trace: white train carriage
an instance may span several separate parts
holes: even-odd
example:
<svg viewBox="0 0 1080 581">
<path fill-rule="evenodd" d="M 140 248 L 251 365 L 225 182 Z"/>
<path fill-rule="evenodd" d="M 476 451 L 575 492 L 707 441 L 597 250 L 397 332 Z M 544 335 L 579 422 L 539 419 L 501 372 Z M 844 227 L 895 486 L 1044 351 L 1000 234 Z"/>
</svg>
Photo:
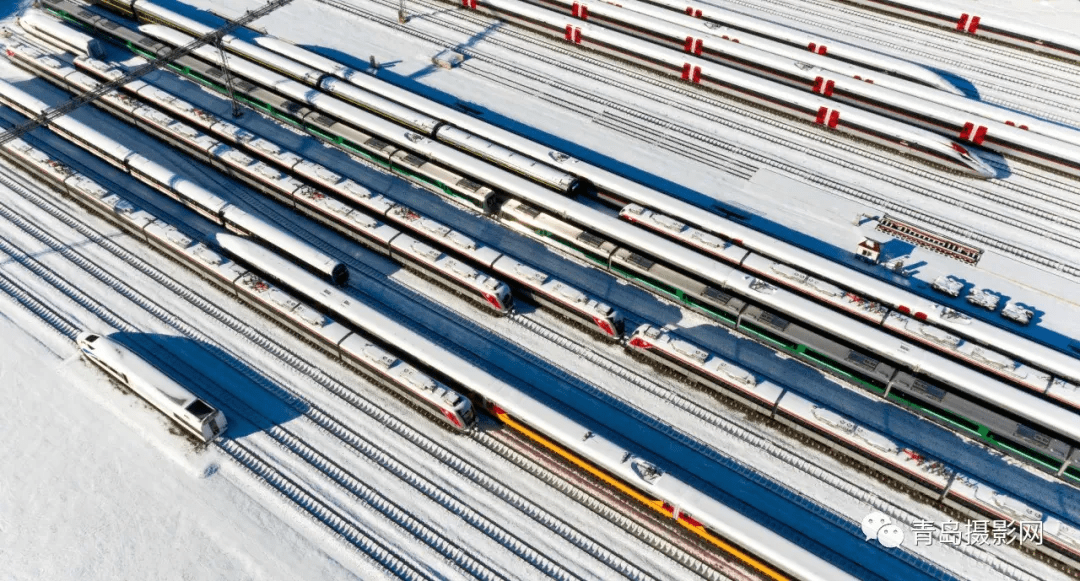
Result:
<svg viewBox="0 0 1080 581">
<path fill-rule="evenodd" d="M 210 161 L 214 154 L 214 150 L 221 146 L 220 142 L 184 123 L 180 122 L 156 109 L 144 106 L 132 111 L 132 117 L 136 124 L 149 127 L 156 135 L 174 147 L 184 148 L 202 161 Z"/>
<path fill-rule="evenodd" d="M 370 249 L 385 255 L 389 254 L 390 242 L 400 234 L 399 230 L 380 221 L 367 213 L 343 203 L 312 188 L 306 187 L 297 191 L 294 197 L 295 209 L 299 212 L 314 218 L 344 235 L 358 240 Z"/>
<path fill-rule="evenodd" d="M 420 275 L 441 283 L 475 301 L 496 315 L 506 315 L 512 307 L 513 297 L 509 288 L 505 283 L 487 275 L 458 259 L 406 234 L 402 234 L 391 240 L 390 251 L 391 256 L 406 265 L 411 267 Z M 432 271 L 440 276 L 431 276 Z"/>
<path fill-rule="evenodd" d="M 944 330 L 895 311 L 891 311 L 884 322 L 884 326 L 906 336 L 951 354 L 958 358 L 1037 392 L 1044 393 L 1049 387 L 1053 379 L 1052 375 L 1021 363 L 993 350 L 963 339 Z"/>
<path fill-rule="evenodd" d="M 48 16 L 39 10 L 31 9 L 23 13 L 18 19 L 19 25 L 32 34 L 49 43 L 54 44 L 63 49 L 69 50 L 76 54 L 100 58 L 105 54 L 103 48 L 98 40 Z"/>
<path fill-rule="evenodd" d="M 504 223 L 515 230 L 561 250 L 588 260 L 606 269 L 609 267 L 611 256 L 617 250 L 618 246 L 602 238 L 554 217 L 527 203 L 512 199 L 507 201 L 501 206 L 498 217 Z"/>
<path fill-rule="evenodd" d="M 719 237 L 688 225 L 676 219 L 653 211 L 636 204 L 629 204 L 620 211 L 619 216 L 627 221 L 644 227 L 661 235 L 674 240 L 732 264 L 739 265 L 747 255 L 749 251 Z"/>
<path fill-rule="evenodd" d="M 1025 49 L 1046 53 L 1074 61 L 1080 61 L 1080 43 L 1075 34 L 1024 23 L 1014 18 L 981 14 L 975 11 L 967 12 L 958 7 L 950 7 L 926 0 L 852 0 L 852 3 L 865 6 L 951 29 L 960 33 L 985 37 Z"/>
<path fill-rule="evenodd" d="M 755 253 L 748 253 L 742 263 L 743 268 L 803 294 L 878 324 L 882 323 L 890 311 L 887 307 L 828 282 L 809 275 L 796 268 L 767 258 Z"/>
<path fill-rule="evenodd" d="M 1069 523 L 1053 515 L 1047 514 L 1043 521 L 1043 534 L 1044 544 L 1037 549 L 1055 550 L 1058 554 L 1052 554 L 1053 558 L 1062 559 L 1061 555 L 1067 555 L 1066 563 L 1075 568 L 1080 568 L 1080 527 L 1074 524 Z"/>
<path fill-rule="evenodd" d="M 386 218 L 393 223 L 407 229 L 428 239 L 439 243 L 448 250 L 466 258 L 480 267 L 490 269 L 495 260 L 502 256 L 501 252 L 491 247 L 484 245 L 465 235 L 435 220 L 424 216 L 405 206 L 397 205 L 386 213 Z"/>
<path fill-rule="evenodd" d="M 329 78 L 324 78 L 314 85 L 329 93 L 334 94 L 356 105 L 385 116 L 426 135 L 432 135 L 443 122 L 440 120 L 360 88 Z M 284 62 L 293 63 L 290 60 L 275 54 L 268 61 L 256 60 L 265 64 Z M 302 64 L 292 63 L 302 68 L 309 77 L 308 71 L 317 74 L 314 69 Z M 248 54 L 246 47 L 239 47 L 235 44 L 230 46 L 243 54 Z M 252 44 L 246 46 L 254 48 Z"/>
<path fill-rule="evenodd" d="M 771 415 L 774 407 L 785 390 L 773 383 L 759 379 L 749 372 L 703 349 L 650 324 L 642 324 L 630 335 L 627 345 L 631 352 L 679 372 L 700 384 L 732 397 L 767 415 Z"/>
<path fill-rule="evenodd" d="M 831 448 L 887 474 L 932 498 L 941 498 L 956 471 L 943 463 L 875 431 L 871 430 L 828 408 L 806 398 L 787 391 L 778 402 L 773 417 L 791 428 L 820 442 Z"/>
<path fill-rule="evenodd" d="M 476 417 L 470 400 L 406 362 L 391 354 L 377 345 L 354 332 L 346 339 L 340 343 L 340 351 L 344 360 L 349 361 L 365 370 L 385 385 L 419 404 L 430 412 L 443 417 L 458 429 L 465 429 L 475 423 Z"/>
<path fill-rule="evenodd" d="M 553 188 L 570 196 L 575 196 L 589 191 L 591 185 L 575 176 L 483 138 L 448 124 L 442 124 L 432 133 L 437 139 L 541 183 Z M 332 94 L 338 94 L 347 90 L 354 91 L 361 90 L 336 80 L 327 80 L 323 85 L 332 84 L 340 88 Z"/>
<path fill-rule="evenodd" d="M 292 168 L 298 175 L 340 196 L 345 200 L 358 206 L 377 216 L 385 217 L 388 212 L 398 205 L 381 194 L 376 193 L 350 179 L 345 178 L 322 165 L 305 159 Z"/>
<path fill-rule="evenodd" d="M 280 281 L 287 281 L 290 287 L 389 345 L 408 352 L 420 363 L 433 369 L 486 402 L 500 418 L 525 424 L 585 460 L 630 484 L 659 503 L 674 507 L 671 514 L 677 518 L 686 512 L 682 521 L 692 528 L 705 527 L 787 574 L 802 580 L 839 581 L 853 578 L 815 555 L 680 481 L 632 451 L 617 445 L 605 436 L 601 429 L 585 426 L 488 373 L 391 318 L 305 273 L 299 268 L 246 240 L 220 235 L 219 242 L 254 267 Z"/>
<path fill-rule="evenodd" d="M 744 44 L 779 54 L 778 45 L 828 57 L 839 63 L 850 63 L 867 68 L 880 74 L 862 74 L 863 78 L 879 78 L 881 73 L 919 83 L 958 95 L 963 93 L 938 74 L 920 65 L 889 56 L 883 53 L 865 49 L 831 38 L 823 37 L 777 23 L 773 17 L 755 17 L 753 11 L 744 6 L 737 11 L 709 4 L 693 4 L 679 0 L 605 1 L 612 4 L 687 26 L 692 18 L 705 20 L 705 26 L 715 31 L 726 25 L 740 32 L 738 36 L 728 35 Z M 663 14 L 647 9 L 650 5 L 664 9 Z"/>
<path fill-rule="evenodd" d="M 624 322 L 621 314 L 610 306 L 591 297 L 574 287 L 547 274 L 520 262 L 510 256 L 502 255 L 492 263 L 492 269 L 516 286 L 522 293 L 538 303 L 554 311 L 584 324 L 590 331 L 597 332 L 605 339 L 614 340 L 621 338 L 624 328 Z"/>
<path fill-rule="evenodd" d="M 76 341 L 84 357 L 100 367 L 129 388 L 202 442 L 207 442 L 219 436 L 225 431 L 227 424 L 224 414 L 195 395 L 132 351 L 106 336 L 84 331 L 78 335 Z"/>
</svg>

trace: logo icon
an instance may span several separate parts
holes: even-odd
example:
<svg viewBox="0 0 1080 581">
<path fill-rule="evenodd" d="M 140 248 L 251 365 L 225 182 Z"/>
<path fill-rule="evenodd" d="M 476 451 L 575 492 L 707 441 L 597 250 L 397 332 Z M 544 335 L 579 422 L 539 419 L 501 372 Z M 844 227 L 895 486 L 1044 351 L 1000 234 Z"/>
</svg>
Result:
<svg viewBox="0 0 1080 581">
<path fill-rule="evenodd" d="M 905 536 L 904 532 L 898 525 L 894 524 L 889 516 L 879 511 L 874 511 L 862 519 L 861 528 L 867 542 L 875 538 L 883 546 L 889 548 L 895 548 L 902 544 Z"/>
</svg>

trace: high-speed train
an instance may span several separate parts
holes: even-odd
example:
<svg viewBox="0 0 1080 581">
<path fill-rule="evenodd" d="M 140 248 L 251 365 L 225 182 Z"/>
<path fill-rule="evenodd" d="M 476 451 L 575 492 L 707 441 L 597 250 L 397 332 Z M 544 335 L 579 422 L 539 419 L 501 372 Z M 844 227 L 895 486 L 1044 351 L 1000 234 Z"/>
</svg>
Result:
<svg viewBox="0 0 1080 581">
<path fill-rule="evenodd" d="M 678 0 L 641 0 L 643 4 L 666 10 L 674 14 L 700 19 L 710 24 L 709 29 L 718 31 L 723 27 L 729 27 L 738 34 L 728 34 L 731 40 L 766 50 L 778 43 L 804 51 L 828 57 L 836 63 L 843 62 L 874 71 L 868 75 L 860 75 L 866 78 L 880 78 L 882 74 L 911 81 L 956 94 L 963 94 L 940 75 L 922 66 L 878 52 L 807 32 L 769 20 L 718 6 L 685 2 Z M 634 9 L 637 4 L 607 0 L 600 0 L 608 3 Z M 829 70 L 838 70 L 826 65 Z M 676 23 L 685 20 L 671 20 Z"/>
<path fill-rule="evenodd" d="M 351 154 L 368 160 L 410 180 L 424 185 L 454 201 L 489 214 L 495 201 L 495 193 L 478 181 L 425 157 L 413 147 L 404 146 L 399 143 L 413 144 L 406 136 L 420 137 L 411 131 L 397 140 L 390 140 L 372 133 L 360 131 L 336 118 L 332 112 L 315 109 L 301 100 L 289 101 L 291 108 L 275 108 L 272 102 L 283 98 L 242 78 L 233 78 L 234 95 L 238 100 L 283 122 L 290 124 Z M 125 46 L 140 56 L 153 60 L 172 51 L 170 47 L 128 26 L 97 14 L 69 0 L 44 0 L 41 6 L 56 16 Z M 220 69 L 190 55 L 174 60 L 168 67 L 174 71 L 224 94 L 229 94 Z"/>
<path fill-rule="evenodd" d="M 607 429 L 596 425 L 586 426 L 541 402 L 523 390 L 501 380 L 420 334 L 335 288 L 327 285 L 269 251 L 241 238 L 222 234 L 217 238 L 220 245 L 247 264 L 339 317 L 361 327 L 376 338 L 411 353 L 414 357 L 465 389 L 503 421 L 537 431 L 571 453 L 602 469 L 641 492 L 655 509 L 663 511 L 690 529 L 732 540 L 742 550 L 765 562 L 779 573 L 797 579 L 838 581 L 853 578 L 827 562 L 720 503 L 666 472 L 662 465 L 618 444 L 607 436 Z"/>
<path fill-rule="evenodd" d="M 313 271 L 339 285 L 348 281 L 349 270 L 346 265 L 276 227 L 228 202 L 202 187 L 189 181 L 94 129 L 68 116 L 61 116 L 49 124 L 50 129 L 111 164 L 197 212 L 211 221 L 242 234 L 255 237 L 289 254 Z M 0 81 L 0 100 L 27 116 L 35 117 L 48 110 L 48 105 L 11 84 Z"/>
<path fill-rule="evenodd" d="M 0 146 L 0 154 L 56 186 L 97 212 L 220 285 L 230 289 L 239 297 L 287 327 L 295 330 L 324 347 L 337 347 L 345 361 L 369 369 L 384 370 L 382 377 L 396 379 L 401 383 L 395 389 L 457 430 L 471 425 L 473 416 L 469 401 L 426 375 L 355 333 L 351 334 L 339 324 L 265 280 L 179 233 L 175 228 L 100 186 L 20 139 L 13 139 Z M 1050 543 L 1067 547 L 1078 542 L 1073 537 L 1080 538 L 1067 523 L 1048 515 L 1044 520 Z M 661 500 L 654 501 L 654 506 L 691 528 L 704 532 L 705 519 L 696 519 L 676 505 Z M 965 495 L 993 510 L 997 507 L 982 490 L 954 483 L 950 498 L 970 489 L 975 493 Z M 493 408 L 493 412 L 509 424 L 518 425 L 502 408 Z M 434 382 L 436 389 L 414 389 Z M 657 497 L 656 491 L 647 491 L 646 500 Z M 444 407 L 448 401 L 457 401 L 457 408 Z M 436 396 L 429 401 L 424 398 L 428 395 Z M 1014 500 L 1006 506 L 1018 506 Z"/>
<path fill-rule="evenodd" d="M 1073 466 L 1071 451 L 1080 441 L 1071 423 L 1080 420 L 1076 411 L 1057 406 L 1057 400 L 1043 391 L 1036 396 L 902 340 L 888 355 L 879 349 L 891 340 L 880 336 L 870 338 L 860 323 L 819 304 L 799 306 L 802 296 L 744 272 L 731 271 L 722 285 L 702 280 L 701 272 L 673 260 L 661 261 L 634 248 L 624 247 L 594 231 L 584 230 L 522 201 L 512 199 L 502 206 L 501 217 L 511 227 L 560 249 L 568 249 L 601 268 L 733 328 L 827 372 L 841 376 L 864 389 L 995 448 L 1024 459 L 1073 483 L 1080 483 L 1080 466 Z M 1053 420 L 1040 414 L 1056 414 Z"/>
<path fill-rule="evenodd" d="M 964 104 L 965 98 L 914 87 L 910 89 L 927 95 L 912 95 L 833 72 L 805 60 L 794 60 L 716 37 L 705 37 L 699 32 L 604 3 L 596 4 L 588 19 L 604 23 L 590 26 L 571 14 L 560 14 L 516 0 L 485 0 L 477 3 L 477 9 L 553 35 L 562 35 L 564 29 L 573 29 L 572 42 L 637 62 L 696 83 L 704 83 L 717 90 L 873 141 L 896 150 L 901 141 L 910 143 L 907 137 L 896 137 L 903 127 L 918 126 L 937 132 L 948 142 L 910 136 L 924 146 L 915 155 L 942 164 L 942 159 L 976 157 L 957 141 L 984 147 L 1080 177 L 1080 145 L 1036 134 L 1005 123 L 1015 123 L 1004 110 L 994 115 L 1003 122 L 985 117 L 993 109 Z M 774 82 L 795 86 L 823 100 L 815 106 L 802 99 L 788 96 L 774 88 Z M 893 120 L 894 125 L 883 125 L 877 121 L 879 114 Z M 650 39 L 642 40 L 608 27 L 617 22 L 617 29 Z M 953 152 L 942 158 L 942 147 L 949 146 Z M 1050 123 L 1039 124 L 1046 131 L 1056 131 Z M 740 76 L 744 70 L 754 73 L 749 78 Z M 981 109 L 979 114 L 957 109 Z M 839 101 L 855 107 L 837 107 Z M 934 101 L 953 101 L 947 106 Z M 983 177 L 993 177 L 994 173 L 983 173 Z M 1077 132 L 1060 130 L 1067 135 Z M 550 0 L 562 5 L 564 0 Z"/>
<path fill-rule="evenodd" d="M 0 145 L 0 155 L 53 184 L 88 207 L 214 282 L 285 326 L 295 330 L 378 380 L 394 382 L 391 387 L 456 431 L 470 428 L 477 418 L 469 398 L 369 340 L 349 325 L 358 325 L 379 336 L 382 345 L 407 354 L 420 365 L 454 381 L 479 398 L 499 419 L 532 435 L 541 434 L 603 470 L 596 474 L 633 486 L 636 497 L 700 535 L 736 553 L 743 561 L 769 577 L 811 581 L 854 580 L 850 575 L 666 473 L 661 467 L 605 438 L 604 431 L 580 424 L 483 371 L 397 322 L 353 300 L 271 252 L 232 236 L 219 236 L 217 242 L 250 263 L 256 262 L 274 279 L 289 281 L 289 286 L 312 294 L 307 304 L 258 274 L 180 233 L 176 227 L 106 189 L 18 137 Z M 330 305 L 348 315 L 339 321 L 319 313 Z"/>
<path fill-rule="evenodd" d="M 370 95 L 371 103 L 365 102 L 357 103 L 362 107 L 373 110 L 431 138 L 455 147 L 520 174 L 573 197 L 588 190 L 591 184 L 573 175 L 462 131 L 437 119 L 430 118 L 415 111 L 374 95 Z M 298 66 L 263 49 L 230 35 L 223 38 L 223 45 L 269 68 L 306 83 L 318 86 L 324 75 L 305 66 Z M 137 0 L 131 4 L 139 19 L 172 27 L 187 34 L 200 35 L 212 32 L 212 28 L 145 0 Z M 152 35 L 156 29 L 146 28 L 145 32 Z M 168 42 L 169 38 L 157 37 Z"/>
<path fill-rule="evenodd" d="M 493 142 L 563 169 L 595 184 L 601 200 L 622 207 L 631 202 L 677 216 L 681 220 L 775 260 L 811 271 L 874 302 L 879 302 L 961 336 L 1001 349 L 1013 356 L 1073 382 L 1080 382 L 1080 368 L 1075 359 L 947 307 L 919 297 L 907 289 L 899 288 L 750 229 L 743 225 L 701 209 L 515 134 L 377 79 L 285 42 L 265 37 L 256 40 L 263 46 L 289 58 L 274 59 L 271 66 L 283 71 L 290 70 L 295 78 L 320 79 L 319 86 L 351 102 L 378 111 L 378 104 L 368 97 L 384 97 Z M 57 12 L 90 27 L 100 19 L 84 10 L 71 15 L 61 9 L 73 7 L 65 0 L 46 0 L 58 5 Z M 281 120 L 289 121 L 291 117 L 265 102 L 252 104 Z M 144 38 L 126 41 L 137 51 L 154 44 Z M 325 75 L 332 75 L 349 83 L 329 83 Z M 316 123 L 320 116 L 309 116 Z M 325 132 L 332 128 L 324 127 L 318 131 Z"/>
<path fill-rule="evenodd" d="M 76 342 L 84 358 L 101 368 L 133 391 L 202 442 L 207 442 L 221 435 L 227 427 L 227 422 L 223 413 L 193 394 L 167 375 L 127 348 L 107 336 L 90 332 L 82 332 L 76 337 Z"/>
<path fill-rule="evenodd" d="M 590 225 L 588 235 L 604 240 L 594 232 L 601 232 L 606 236 L 615 236 L 619 241 L 649 256 L 660 256 L 694 272 L 697 277 L 705 279 L 717 288 L 737 289 L 750 279 L 732 275 L 731 271 L 717 270 L 718 263 L 702 259 L 698 254 L 687 254 L 680 247 L 662 244 L 637 230 L 627 230 L 615 220 L 593 210 L 553 198 L 544 190 L 537 190 L 537 184 L 489 170 L 490 174 L 498 178 L 500 187 L 559 216 L 566 216 L 576 222 Z M 985 378 L 951 362 L 947 363 L 922 349 L 905 344 L 897 345 L 895 341 L 874 333 L 867 335 L 854 326 L 852 331 L 846 333 L 848 341 L 892 361 L 898 361 L 913 369 L 919 369 L 984 401 L 992 401 L 994 407 L 1003 408 L 1039 424 L 1052 434 L 1071 424 L 1053 416 L 1064 411 L 1056 408 L 1045 408 L 1048 414 L 1035 413 L 1022 402 L 1032 402 L 1022 397 L 1015 400 L 1017 393 L 1003 384 Z M 817 328 L 831 329 L 837 327 L 836 315 L 815 311 L 789 294 L 763 293 L 755 297 L 755 301 L 763 301 L 799 320 L 806 320 Z M 653 290 L 672 296 L 694 308 L 690 290 L 664 293 L 655 285 L 650 285 Z M 457 152 L 446 151 L 447 157 L 453 157 Z M 439 145 L 433 142 L 429 145 L 433 150 Z M 280 76 L 270 83 L 282 82 Z M 693 280 L 684 277 L 681 281 Z"/>
<path fill-rule="evenodd" d="M 133 97 L 112 93 L 95 102 L 103 108 L 150 131 L 157 136 L 228 171 L 235 177 L 251 176 L 247 183 L 276 199 L 447 286 L 499 314 L 506 314 L 514 303 L 506 284 L 482 273 L 435 249 L 402 231 L 408 231 L 508 281 L 519 293 L 608 340 L 619 339 L 622 331 L 621 313 L 559 280 L 399 204 L 390 201 L 360 185 L 271 142 L 252 135 L 157 88 L 136 80 L 121 89 Z M 11 52 L 17 63 L 69 89 L 81 91 L 95 90 L 97 84 L 66 67 L 55 68 L 55 59 L 34 55 L 38 52 L 18 44 Z M 308 185 L 280 178 L 277 172 L 247 158 L 240 164 L 236 152 L 200 134 L 158 110 L 142 106 L 141 99 L 177 115 L 305 180 Z M 108 81 L 123 74 L 99 61 L 79 59 L 79 69 Z M 324 191 L 338 195 L 337 199 L 327 196 Z"/>
<path fill-rule="evenodd" d="M 385 97 L 520 152 L 557 165 L 593 183 L 600 199 L 619 208 L 621 216 L 658 233 L 694 246 L 728 262 L 758 265 L 754 272 L 826 302 L 835 303 L 846 309 L 862 303 L 854 312 L 862 317 L 874 310 L 874 318 L 884 317 L 889 311 L 914 318 L 912 337 L 935 349 L 950 353 L 970 338 L 979 342 L 978 350 L 989 355 L 977 363 L 1010 380 L 1044 392 L 1048 386 L 1059 386 L 1055 396 L 1080 406 L 1080 398 L 1069 400 L 1070 384 L 1080 383 L 1080 363 L 1075 358 L 918 296 L 908 289 L 896 287 L 843 265 L 834 262 L 677 199 L 423 97 L 273 37 L 259 37 L 256 43 L 346 82 L 330 83 L 324 81 L 320 84 L 344 98 L 367 91 Z M 829 288 L 829 292 L 807 292 L 813 286 Z M 1002 351 L 1027 362 L 1005 360 Z M 667 216 L 648 208 L 657 208 L 678 217 Z M 948 331 L 932 331 L 929 324 Z M 815 276 L 802 276 L 805 271 L 814 272 Z M 749 252 L 728 249 L 733 245 Z M 840 293 L 832 300 L 832 292 Z M 967 345 L 974 352 L 977 346 Z"/>
<path fill-rule="evenodd" d="M 589 4 L 588 20 L 649 41 L 697 55 L 703 58 L 882 113 L 905 122 L 918 124 L 943 134 L 1038 163 L 1050 163 L 1053 169 L 1070 172 L 1080 169 L 1075 157 L 1080 156 L 1080 130 L 928 87 L 903 79 L 869 74 L 866 70 L 803 50 L 766 41 L 767 46 L 754 46 L 735 36 L 734 31 L 634 0 L 624 0 L 617 6 L 604 2 Z M 587 5 L 569 0 L 536 0 L 554 8 L 573 13 L 573 6 L 578 5 L 577 18 Z M 926 103 L 936 103 L 942 107 L 928 107 Z M 1047 152 L 1035 156 L 1031 152 Z"/>
<path fill-rule="evenodd" d="M 81 55 L 97 58 L 103 58 L 104 51 L 99 41 L 91 36 L 71 30 L 39 11 L 31 9 L 23 13 L 18 20 L 19 25 L 28 32 L 46 42 Z"/>
<path fill-rule="evenodd" d="M 470 400 L 395 355 L 391 354 L 356 330 L 321 313 L 315 307 L 296 298 L 267 280 L 229 260 L 202 242 L 197 241 L 163 218 L 153 215 L 123 192 L 112 192 L 58 160 L 16 137 L 0 145 L 0 155 L 44 180 L 137 238 L 189 268 L 229 293 L 373 380 L 401 396 L 451 429 L 458 431 L 467 429 L 475 423 L 476 417 Z"/>
<path fill-rule="evenodd" d="M 695 253 L 687 254 L 679 247 L 662 243 L 646 236 L 638 229 L 627 230 L 615 220 L 597 211 L 574 204 L 562 197 L 561 202 L 551 197 L 545 189 L 538 190 L 536 184 L 490 168 L 482 168 L 475 171 L 485 173 L 502 189 L 579 223 L 589 224 L 591 230 L 618 238 L 620 243 L 636 247 L 647 255 L 664 257 L 723 288 L 738 287 L 743 283 L 734 284 L 730 271 L 717 271 L 718 262 L 710 261 L 701 262 L 702 256 Z M 915 368 L 968 392 L 979 394 L 980 399 L 987 398 L 986 387 L 1001 396 L 991 396 L 989 400 L 1043 426 L 1051 432 L 1058 432 L 1070 423 L 1050 418 L 1065 411 L 1051 407 L 1046 410 L 1049 415 L 1034 412 L 1024 404 L 1017 406 L 1020 401 L 1031 401 L 1022 396 L 1020 400 L 1014 399 L 1017 393 L 1000 382 L 990 381 L 955 363 L 948 362 L 924 350 L 905 343 L 901 346 L 885 336 L 871 332 L 872 338 L 858 332 L 848 335 L 848 340 L 890 360 Z M 827 329 L 836 327 L 835 314 L 828 315 L 816 311 L 790 294 L 777 296 L 767 293 L 754 298 L 759 301 L 764 300 L 799 319 L 811 316 L 813 326 Z M 256 71 L 239 61 L 229 60 L 237 72 L 245 72 L 274 88 L 292 82 L 266 71 Z M 425 154 L 435 158 L 437 154 L 467 165 L 475 165 L 476 161 L 433 141 L 424 143 L 429 148 Z M 184 43 L 175 31 L 157 30 L 160 37 L 172 36 L 176 45 Z M 357 123 L 367 123 L 369 114 L 350 116 Z M 218 60 L 216 52 L 210 50 L 207 59 Z M 304 98 L 309 101 L 316 100 L 305 90 Z"/>
<path fill-rule="evenodd" d="M 863 110 L 847 107 L 837 108 L 834 101 L 819 95 L 802 93 L 780 84 L 724 67 L 724 74 L 715 78 L 708 76 L 708 72 L 721 66 L 690 55 L 684 56 L 623 34 L 583 24 L 589 32 L 583 36 L 580 31 L 572 35 L 575 43 L 587 42 L 594 48 L 615 52 L 621 59 L 631 55 L 640 55 L 644 64 L 671 74 L 678 74 L 695 83 L 706 82 L 718 90 L 794 116 L 963 173 L 979 177 L 991 177 L 996 174 L 986 163 L 955 141 Z M 540 27 L 545 33 L 563 35 L 563 24 L 552 24 L 555 20 L 564 21 L 569 19 L 546 10 L 518 3 L 502 4 L 503 0 L 496 0 L 496 4 L 482 3 L 478 6 L 532 27 Z M 549 167 L 526 165 L 535 161 L 509 158 L 500 146 L 473 147 L 450 127 L 440 139 L 488 160 L 493 160 L 517 173 L 531 175 L 521 170 Z M 208 32 L 210 28 L 143 0 L 137 0 L 133 6 L 141 18 L 200 34 Z M 264 53 L 268 52 L 237 39 L 229 39 L 225 45 L 264 65 L 295 78 L 296 64 Z M 274 90 L 336 116 L 352 113 L 324 99 L 320 102 L 279 82 L 274 82 Z M 191 38 L 167 34 L 157 29 L 142 27 L 144 32 L 175 46 L 186 44 Z M 268 77 L 253 78 L 242 64 L 230 61 L 230 67 L 239 74 L 267 86 Z M 215 50 L 197 50 L 198 55 L 215 64 L 220 60 Z M 308 81 L 316 81 L 323 74 L 306 67 L 313 76 Z M 423 140 L 416 140 L 413 148 L 424 145 Z M 435 152 L 421 151 L 428 156 Z M 455 164 L 460 170 L 468 167 Z"/>
<path fill-rule="evenodd" d="M 816 277 L 799 269 L 753 252 L 681 221 L 634 204 L 629 204 L 620 210 L 621 217 L 661 235 L 745 269 L 772 282 L 789 288 L 833 307 L 839 311 L 853 314 L 902 336 L 915 340 L 936 350 L 1031 390 L 1044 394 L 1080 410 L 1080 388 L 1067 378 L 1080 374 L 1080 361 L 1068 361 L 1067 357 L 1060 358 L 1065 366 L 1073 368 L 1068 376 L 1062 377 L 1017 361 L 995 348 L 972 342 L 929 323 L 925 312 L 893 310 L 878 302 Z"/>
<path fill-rule="evenodd" d="M 1028 546 L 1076 568 L 1080 562 L 1080 527 L 1031 506 L 894 439 L 859 424 L 829 408 L 755 375 L 665 330 L 646 323 L 632 332 L 626 346 L 632 355 L 679 374 L 711 391 L 725 395 L 844 455 L 884 473 L 929 497 L 936 499 L 976 520 L 983 519 L 1006 520 L 1018 527 L 1020 522 L 1042 522 L 1044 532 L 1043 542 Z"/>
<path fill-rule="evenodd" d="M 1074 61 L 1080 61 L 1080 39 L 1077 35 L 1025 23 L 1013 18 L 985 14 L 978 11 L 943 6 L 929 0 L 845 0 L 845 2 L 894 14 L 943 27 L 964 34 L 968 34 Z"/>
</svg>

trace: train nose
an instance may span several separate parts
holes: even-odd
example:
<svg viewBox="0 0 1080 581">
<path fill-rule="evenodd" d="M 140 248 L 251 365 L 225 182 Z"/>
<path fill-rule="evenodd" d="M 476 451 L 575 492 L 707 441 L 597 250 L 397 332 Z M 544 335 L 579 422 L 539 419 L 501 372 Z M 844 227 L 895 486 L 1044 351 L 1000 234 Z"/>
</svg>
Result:
<svg viewBox="0 0 1080 581">
<path fill-rule="evenodd" d="M 95 340 L 98 334 L 88 331 L 83 331 L 77 335 L 76 340 L 77 345 L 81 348 L 89 344 L 94 338 Z"/>
</svg>

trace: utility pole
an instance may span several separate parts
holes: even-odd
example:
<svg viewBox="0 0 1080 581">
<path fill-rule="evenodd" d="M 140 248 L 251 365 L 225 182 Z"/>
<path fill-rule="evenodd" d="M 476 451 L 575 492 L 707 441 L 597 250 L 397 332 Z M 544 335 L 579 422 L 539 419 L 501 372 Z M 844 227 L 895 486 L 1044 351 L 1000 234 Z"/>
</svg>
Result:
<svg viewBox="0 0 1080 581">
<path fill-rule="evenodd" d="M 400 24 L 405 24 L 408 22 L 408 18 L 406 6 L 406 0 L 400 0 L 398 18 Z"/>
<path fill-rule="evenodd" d="M 268 14 L 281 7 L 289 4 L 293 0 L 274 0 L 254 11 L 248 11 L 243 17 L 227 23 L 217 30 L 195 39 L 186 45 L 172 51 L 168 55 L 143 65 L 124 76 L 101 85 L 95 89 L 73 98 L 62 104 L 51 108 L 35 118 L 30 119 L 0 134 L 0 145 L 26 133 L 39 126 L 47 125 L 50 121 L 67 114 L 113 90 L 165 66 L 207 44 L 217 45 L 220 51 L 220 40 L 234 30 Z M 237 102 L 233 99 L 234 108 Z"/>
<path fill-rule="evenodd" d="M 235 96 L 232 82 L 230 69 L 227 63 L 225 54 L 221 45 L 220 36 L 216 43 L 222 65 L 222 69 L 224 73 L 227 88 L 232 107 L 232 114 L 233 118 L 239 118 L 242 114 L 242 110 Z"/>
</svg>

